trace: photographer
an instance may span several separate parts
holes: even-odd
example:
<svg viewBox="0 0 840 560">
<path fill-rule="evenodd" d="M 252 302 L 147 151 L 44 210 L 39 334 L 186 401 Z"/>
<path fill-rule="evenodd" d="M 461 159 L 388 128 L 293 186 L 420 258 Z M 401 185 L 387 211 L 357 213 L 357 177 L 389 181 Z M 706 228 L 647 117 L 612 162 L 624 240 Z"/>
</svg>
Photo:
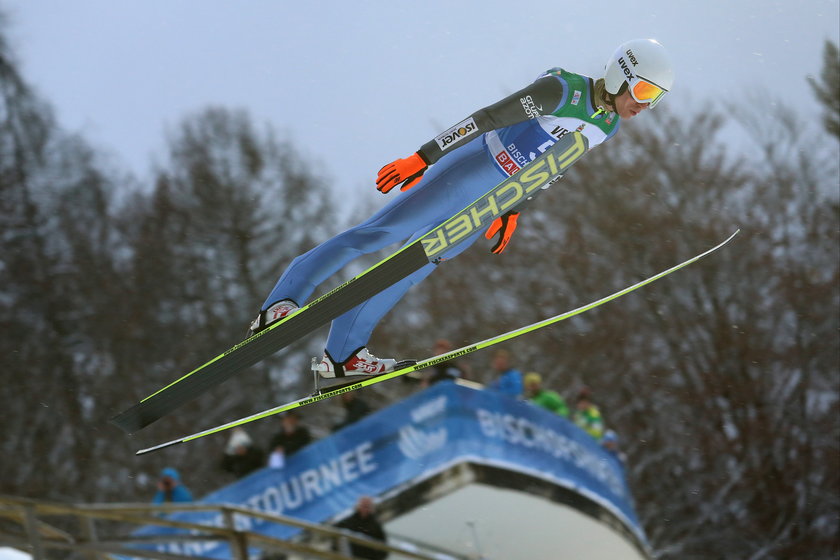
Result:
<svg viewBox="0 0 840 560">
<path fill-rule="evenodd" d="M 164 469 L 161 473 L 161 477 L 158 482 L 158 490 L 152 501 L 153 504 L 157 504 L 175 502 L 193 502 L 193 497 L 189 489 L 181 483 L 179 472 L 175 469 L 170 467 Z"/>
</svg>

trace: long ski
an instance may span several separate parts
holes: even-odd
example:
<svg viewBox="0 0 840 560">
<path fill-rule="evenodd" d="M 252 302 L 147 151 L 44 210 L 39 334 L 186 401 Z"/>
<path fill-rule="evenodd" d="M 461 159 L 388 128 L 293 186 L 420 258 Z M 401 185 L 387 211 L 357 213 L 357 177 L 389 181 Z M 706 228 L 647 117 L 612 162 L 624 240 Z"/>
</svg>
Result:
<svg viewBox="0 0 840 560">
<path fill-rule="evenodd" d="M 512 339 L 570 318 L 607 303 L 662 278 L 699 260 L 724 246 L 741 231 L 737 230 L 725 240 L 708 250 L 677 265 L 639 282 L 598 300 L 572 310 L 456 350 L 420 361 L 389 373 L 364 379 L 335 388 L 323 390 L 319 393 L 291 402 L 200 432 L 136 452 L 138 456 L 179 444 L 188 442 L 293 409 L 305 406 L 348 392 L 369 386 L 430 367 Z"/>
<path fill-rule="evenodd" d="M 430 262 L 438 263 L 443 253 L 488 226 L 496 218 L 509 211 L 514 210 L 546 188 L 588 151 L 588 141 L 579 132 L 566 135 L 538 157 L 441 225 L 355 277 L 313 301 L 285 319 L 278 321 L 193 370 L 112 418 L 111 422 L 130 434 L 152 423 L 226 380 L 236 373 L 264 359 L 367 300 Z"/>
</svg>

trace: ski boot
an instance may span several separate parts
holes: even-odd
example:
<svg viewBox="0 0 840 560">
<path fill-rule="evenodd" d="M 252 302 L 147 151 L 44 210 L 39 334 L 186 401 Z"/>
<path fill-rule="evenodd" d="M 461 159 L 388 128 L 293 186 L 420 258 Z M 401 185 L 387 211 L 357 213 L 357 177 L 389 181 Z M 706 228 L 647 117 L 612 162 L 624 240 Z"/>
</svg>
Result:
<svg viewBox="0 0 840 560">
<path fill-rule="evenodd" d="M 268 307 L 267 309 L 260 312 L 257 317 L 251 324 L 248 331 L 247 336 L 252 336 L 264 330 L 271 324 L 297 311 L 300 307 L 289 299 L 284 299 Z"/>
<path fill-rule="evenodd" d="M 381 359 L 371 354 L 366 347 L 362 347 L 343 362 L 337 362 L 325 351 L 324 357 L 319 361 L 317 357 L 312 359 L 312 368 L 315 386 L 315 395 L 321 391 L 320 382 L 324 380 L 332 381 L 337 379 L 339 383 L 332 383 L 325 387 L 330 389 L 335 388 L 339 385 L 350 385 L 357 382 L 363 377 L 373 377 L 391 372 L 396 369 L 414 364 L 414 360 L 398 361 L 394 359 Z"/>
</svg>

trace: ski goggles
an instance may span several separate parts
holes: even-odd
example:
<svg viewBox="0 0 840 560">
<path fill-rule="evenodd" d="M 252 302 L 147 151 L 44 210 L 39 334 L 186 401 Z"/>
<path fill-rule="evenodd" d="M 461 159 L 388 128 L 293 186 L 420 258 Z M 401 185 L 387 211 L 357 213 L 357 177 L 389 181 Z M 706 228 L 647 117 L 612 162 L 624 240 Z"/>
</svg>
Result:
<svg viewBox="0 0 840 560">
<path fill-rule="evenodd" d="M 643 104 L 649 102 L 651 109 L 668 91 L 638 76 L 635 84 L 630 87 L 631 94 L 635 101 Z"/>
</svg>

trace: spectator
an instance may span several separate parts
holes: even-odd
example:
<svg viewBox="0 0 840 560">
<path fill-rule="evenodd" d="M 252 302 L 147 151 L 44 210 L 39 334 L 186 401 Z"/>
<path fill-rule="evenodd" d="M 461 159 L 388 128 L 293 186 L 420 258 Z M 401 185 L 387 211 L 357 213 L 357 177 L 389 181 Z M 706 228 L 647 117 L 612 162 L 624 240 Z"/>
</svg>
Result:
<svg viewBox="0 0 840 560">
<path fill-rule="evenodd" d="M 276 434 L 271 438 L 269 446 L 270 453 L 269 462 L 269 466 L 276 468 L 281 468 L 284 464 L 286 459 L 302 448 L 309 444 L 312 440 L 309 430 L 304 426 L 300 426 L 300 417 L 297 411 L 291 410 L 281 416 L 281 431 Z"/>
<path fill-rule="evenodd" d="M 489 384 L 489 388 L 515 398 L 521 397 L 523 390 L 523 386 L 522 375 L 520 371 L 511 367 L 510 362 L 510 353 L 504 349 L 500 349 L 495 352 L 491 364 L 492 369 L 496 372 L 497 376 L 495 380 Z"/>
<path fill-rule="evenodd" d="M 226 471 L 234 475 L 237 479 L 241 478 L 265 465 L 265 454 L 259 447 L 254 445 L 252 439 L 242 427 L 234 429 L 228 442 L 225 452 L 221 461 L 221 468 Z"/>
<path fill-rule="evenodd" d="M 540 374 L 535 372 L 531 372 L 525 375 L 524 380 L 525 396 L 536 405 L 561 416 L 569 418 L 569 409 L 563 397 L 555 391 L 542 388 L 542 379 Z"/>
<path fill-rule="evenodd" d="M 598 407 L 593 403 L 590 388 L 584 387 L 580 391 L 577 397 L 575 410 L 572 415 L 573 422 L 598 441 L 602 438 L 604 430 L 603 421 Z"/>
<path fill-rule="evenodd" d="M 384 530 L 376 516 L 373 500 L 367 496 L 363 496 L 357 501 L 354 514 L 337 524 L 336 527 L 346 529 L 366 536 L 379 541 L 387 542 Z M 349 552 L 353 559 L 382 560 L 388 556 L 388 551 L 376 549 L 361 544 L 349 543 Z"/>
<path fill-rule="evenodd" d="M 618 437 L 615 431 L 611 430 L 607 430 L 604 434 L 601 443 L 602 447 L 609 453 L 618 459 L 623 466 L 626 462 L 626 455 L 619 447 Z"/>
<path fill-rule="evenodd" d="M 369 414 L 371 410 L 369 405 L 362 399 L 358 396 L 356 391 L 351 391 L 340 395 L 341 404 L 344 409 L 344 419 L 333 426 L 333 431 L 337 431 L 347 426 L 356 422 Z"/>
<path fill-rule="evenodd" d="M 178 471 L 173 468 L 169 467 L 163 469 L 158 484 L 158 490 L 152 500 L 153 504 L 193 502 L 192 492 L 182 483 Z"/>
<path fill-rule="evenodd" d="M 463 370 L 452 361 L 447 360 L 432 366 L 430 374 L 423 379 L 422 386 L 427 387 L 432 385 L 441 381 L 449 380 L 453 381 L 463 377 Z M 453 349 L 451 342 L 445 339 L 438 339 L 433 346 L 433 356 L 436 356 L 447 353 Z"/>
</svg>

